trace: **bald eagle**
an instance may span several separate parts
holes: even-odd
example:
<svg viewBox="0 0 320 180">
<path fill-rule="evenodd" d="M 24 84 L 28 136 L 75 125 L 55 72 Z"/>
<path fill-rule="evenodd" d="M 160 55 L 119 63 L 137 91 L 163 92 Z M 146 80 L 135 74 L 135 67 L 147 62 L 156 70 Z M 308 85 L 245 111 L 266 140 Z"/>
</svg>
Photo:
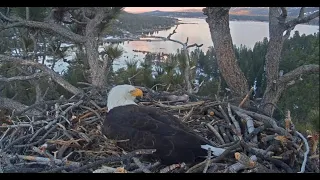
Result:
<svg viewBox="0 0 320 180">
<path fill-rule="evenodd" d="M 108 112 L 104 121 L 102 131 L 107 138 L 115 140 L 128 140 L 126 141 L 119 141 L 117 145 L 121 148 L 127 151 L 131 151 L 139 149 L 156 149 L 156 152 L 151 156 L 159 161 L 164 165 L 168 165 L 178 163 L 195 163 L 207 156 L 207 148 L 202 148 L 210 146 L 210 142 L 204 138 L 196 134 L 186 126 L 182 124 L 178 118 L 157 108 L 136 105 L 135 101 L 136 97 L 143 96 L 143 91 L 130 85 L 119 85 L 112 88 L 109 93 L 107 103 Z"/>
</svg>

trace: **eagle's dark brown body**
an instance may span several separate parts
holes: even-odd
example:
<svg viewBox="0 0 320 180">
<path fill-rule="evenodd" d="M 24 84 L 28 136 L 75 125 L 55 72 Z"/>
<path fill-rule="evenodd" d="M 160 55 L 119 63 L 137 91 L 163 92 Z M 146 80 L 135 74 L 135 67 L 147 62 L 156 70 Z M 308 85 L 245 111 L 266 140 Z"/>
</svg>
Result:
<svg viewBox="0 0 320 180">
<path fill-rule="evenodd" d="M 187 163 L 194 163 L 199 157 L 202 161 L 207 154 L 207 150 L 201 149 L 201 145 L 209 144 L 207 140 L 197 135 L 185 126 L 175 117 L 170 114 L 155 108 L 133 105 L 126 105 L 117 107 L 108 112 L 104 121 L 103 132 L 108 138 L 116 140 L 124 140 L 129 139 L 129 141 L 117 143 L 119 144 L 117 145 L 127 151 L 131 151 L 139 149 L 154 149 L 158 150 L 152 155 L 156 158 L 160 160 L 162 164 L 171 164 L 184 162 Z"/>
</svg>

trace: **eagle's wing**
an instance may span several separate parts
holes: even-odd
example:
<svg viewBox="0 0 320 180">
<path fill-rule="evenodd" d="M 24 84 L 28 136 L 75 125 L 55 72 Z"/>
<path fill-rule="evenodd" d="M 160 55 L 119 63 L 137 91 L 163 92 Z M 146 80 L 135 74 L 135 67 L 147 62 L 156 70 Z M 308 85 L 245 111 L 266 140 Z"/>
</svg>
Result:
<svg viewBox="0 0 320 180">
<path fill-rule="evenodd" d="M 144 148 L 157 149 L 156 155 L 162 158 L 162 160 L 172 163 L 179 161 L 193 161 L 199 154 L 204 155 L 200 147 L 204 142 L 199 138 L 182 129 L 173 126 L 169 123 L 161 122 L 158 117 L 153 117 L 147 113 L 138 108 L 131 107 L 119 108 L 115 111 L 110 111 L 107 115 L 104 124 L 104 133 L 108 136 L 115 139 L 129 139 L 129 141 L 119 143 L 119 146 L 126 149 L 132 150 Z"/>
</svg>

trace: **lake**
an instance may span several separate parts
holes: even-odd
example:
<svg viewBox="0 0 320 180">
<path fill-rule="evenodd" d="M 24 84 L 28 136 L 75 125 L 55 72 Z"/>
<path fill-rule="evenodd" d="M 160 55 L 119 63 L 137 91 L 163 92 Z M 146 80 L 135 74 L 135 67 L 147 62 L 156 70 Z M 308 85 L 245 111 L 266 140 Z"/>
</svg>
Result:
<svg viewBox="0 0 320 180">
<path fill-rule="evenodd" d="M 130 41 L 119 45 L 124 51 L 123 56 L 116 60 L 113 65 L 114 71 L 122 67 L 125 67 L 125 60 L 134 60 L 143 61 L 145 54 L 137 52 L 133 52 L 133 50 L 156 52 L 175 53 L 177 49 L 181 48 L 181 45 L 173 42 L 168 41 L 164 42 L 160 41 L 156 42 L 134 41 Z M 268 22 L 238 21 L 230 21 L 230 27 L 231 35 L 233 40 L 233 44 L 240 46 L 241 44 L 245 45 L 250 48 L 253 48 L 255 43 L 263 40 L 263 38 L 269 36 L 268 27 Z M 197 43 L 198 44 L 203 44 L 201 49 L 206 52 L 209 46 L 213 46 L 209 29 L 208 25 L 205 21 L 205 19 L 191 18 L 178 18 L 184 23 L 197 23 L 195 24 L 180 24 L 177 29 L 175 34 L 171 36 L 171 39 L 180 40 L 178 41 L 186 42 L 187 36 L 189 39 L 189 44 Z M 291 37 L 294 33 L 294 31 L 299 31 L 300 34 L 311 34 L 319 32 L 319 26 L 305 25 L 297 25 L 293 31 L 291 31 Z M 175 27 L 170 28 L 172 29 L 157 32 L 151 35 L 158 36 L 162 36 L 166 37 L 172 32 Z M 63 63 L 58 62 L 55 70 L 60 72 L 66 68 L 66 64 L 62 62 Z M 190 48 L 190 51 L 194 49 L 195 48 Z"/>
</svg>

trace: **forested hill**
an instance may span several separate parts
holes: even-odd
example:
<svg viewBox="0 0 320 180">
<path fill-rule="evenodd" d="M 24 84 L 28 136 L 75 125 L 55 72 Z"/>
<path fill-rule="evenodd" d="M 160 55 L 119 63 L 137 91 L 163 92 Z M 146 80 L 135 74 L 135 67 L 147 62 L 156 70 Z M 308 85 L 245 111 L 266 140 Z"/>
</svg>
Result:
<svg viewBox="0 0 320 180">
<path fill-rule="evenodd" d="M 136 14 L 134 14 L 126 12 L 122 12 L 117 19 L 113 22 L 111 26 L 112 28 L 110 32 L 115 35 L 119 35 L 125 33 L 125 32 L 136 33 L 149 32 L 158 31 L 170 28 L 176 24 L 178 23 L 178 19 L 170 17 L 164 17 L 148 15 Z"/>
<path fill-rule="evenodd" d="M 233 21 L 237 20 L 248 21 L 268 21 L 268 8 L 260 7 L 235 7 L 230 9 L 230 20 Z M 141 15 L 148 15 L 164 17 L 186 18 L 206 18 L 203 14 L 202 10 L 187 10 L 183 11 L 176 11 L 172 12 L 166 11 L 154 11 L 142 13 L 139 14 Z M 298 16 L 300 9 L 299 7 L 289 7 L 287 8 L 288 14 L 288 19 L 291 19 Z M 314 12 L 315 11 L 319 10 L 319 7 L 306 7 L 305 10 L 305 14 L 309 14 Z M 317 18 L 308 23 L 308 24 L 313 25 L 319 25 L 319 18 Z"/>
</svg>

